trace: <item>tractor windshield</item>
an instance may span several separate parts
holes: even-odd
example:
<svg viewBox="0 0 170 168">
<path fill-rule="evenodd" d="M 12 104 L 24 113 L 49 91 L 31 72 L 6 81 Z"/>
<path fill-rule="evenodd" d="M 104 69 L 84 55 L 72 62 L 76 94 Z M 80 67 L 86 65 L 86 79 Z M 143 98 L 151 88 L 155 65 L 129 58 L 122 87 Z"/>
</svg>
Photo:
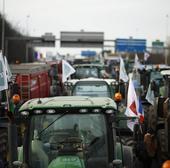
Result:
<svg viewBox="0 0 170 168">
<path fill-rule="evenodd" d="M 52 168 L 64 167 L 62 166 L 70 167 L 74 167 L 75 165 L 79 165 L 75 168 L 85 168 L 100 167 L 104 168 L 108 166 L 108 151 L 106 127 L 105 118 L 103 114 L 67 114 L 61 117 L 59 116 L 62 114 L 53 115 L 49 115 L 44 115 L 33 116 L 30 127 L 30 162 L 32 168 Z M 60 118 L 59 119 L 55 121 L 56 118 Z M 40 133 L 43 129 L 44 131 Z"/>
<path fill-rule="evenodd" d="M 80 96 L 84 96 L 99 97 L 111 97 L 111 92 L 108 85 L 107 86 L 106 82 L 102 82 L 92 81 L 93 82 L 87 81 L 89 82 L 78 82 L 75 86 L 73 90 L 73 95 Z"/>
<path fill-rule="evenodd" d="M 99 69 L 96 67 L 77 67 L 76 69 L 75 78 L 79 79 L 91 77 L 95 77 L 98 78 L 99 76 Z"/>
</svg>

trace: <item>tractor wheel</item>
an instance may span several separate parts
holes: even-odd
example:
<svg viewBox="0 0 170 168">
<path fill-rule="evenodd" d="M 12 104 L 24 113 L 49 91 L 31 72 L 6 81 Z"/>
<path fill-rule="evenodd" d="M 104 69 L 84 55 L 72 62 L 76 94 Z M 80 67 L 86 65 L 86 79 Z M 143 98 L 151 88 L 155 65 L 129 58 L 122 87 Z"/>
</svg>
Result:
<svg viewBox="0 0 170 168">
<path fill-rule="evenodd" d="M 133 160 L 133 152 L 131 147 L 127 146 L 123 146 L 123 156 L 124 166 L 127 168 L 133 168 L 133 163 L 134 165 Z"/>
<path fill-rule="evenodd" d="M 149 128 L 154 131 L 156 130 L 157 120 L 157 116 L 155 111 L 154 106 L 150 106 L 148 113 L 148 128 Z"/>
<path fill-rule="evenodd" d="M 8 147 L 7 149 L 8 139 L 7 130 L 4 128 L 0 128 L 0 154 L 1 154 L 0 158 L 1 162 L 5 162 L 7 159 L 7 155 Z"/>
<path fill-rule="evenodd" d="M 125 145 L 132 147 L 134 146 L 134 141 L 133 137 L 125 137 L 124 142 L 125 140 Z"/>
<path fill-rule="evenodd" d="M 158 151 L 159 159 L 164 160 L 168 159 L 167 158 L 168 153 L 167 152 L 167 142 L 166 144 L 167 138 L 166 140 L 167 137 L 165 133 L 165 130 L 163 129 L 159 129 L 157 133 L 158 141 L 158 146 L 159 144 L 158 149 L 159 153 Z"/>
</svg>

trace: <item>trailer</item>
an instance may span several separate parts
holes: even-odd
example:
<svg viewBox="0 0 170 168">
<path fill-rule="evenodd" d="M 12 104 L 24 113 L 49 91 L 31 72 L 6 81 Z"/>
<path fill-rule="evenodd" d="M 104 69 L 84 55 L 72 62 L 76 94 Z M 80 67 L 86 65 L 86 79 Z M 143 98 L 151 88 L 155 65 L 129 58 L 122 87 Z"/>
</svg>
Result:
<svg viewBox="0 0 170 168">
<path fill-rule="evenodd" d="M 14 64 L 10 65 L 11 70 L 13 75 L 13 81 L 18 87 L 18 91 L 17 88 L 15 92 L 18 92 L 19 96 L 22 98 L 20 99 L 25 101 L 30 99 L 33 98 L 39 98 L 46 97 L 50 96 L 50 84 L 51 86 L 50 78 L 48 74 L 50 69 L 50 66 L 44 63 L 23 63 L 21 64 Z"/>
</svg>

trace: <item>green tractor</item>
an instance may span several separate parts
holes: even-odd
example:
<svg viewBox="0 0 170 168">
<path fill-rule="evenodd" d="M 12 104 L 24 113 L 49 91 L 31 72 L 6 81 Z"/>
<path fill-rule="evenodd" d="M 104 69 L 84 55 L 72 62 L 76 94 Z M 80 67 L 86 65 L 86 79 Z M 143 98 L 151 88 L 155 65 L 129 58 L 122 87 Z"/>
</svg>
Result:
<svg viewBox="0 0 170 168">
<path fill-rule="evenodd" d="M 127 127 L 127 120 L 131 119 L 129 118 L 125 115 L 126 105 L 125 106 L 126 100 L 125 101 L 126 97 L 125 95 L 127 85 L 124 83 L 117 82 L 115 79 L 110 79 L 90 78 L 85 78 L 83 79 L 73 79 L 69 80 L 64 84 L 66 89 L 68 93 L 68 95 L 75 96 L 80 96 L 99 97 L 107 97 L 113 99 L 116 103 L 117 107 L 117 111 L 116 115 L 120 117 L 117 118 L 119 118 L 116 122 L 120 132 L 121 132 L 122 139 L 124 143 L 125 144 L 133 146 L 133 134 L 131 130 Z M 116 96 L 120 95 L 119 97 Z M 118 131 L 117 134 L 119 133 Z"/>
<path fill-rule="evenodd" d="M 112 98 L 116 91 L 116 85 L 115 87 L 116 80 L 114 79 L 105 79 L 89 77 L 90 78 L 77 79 L 73 79 L 69 80 L 64 83 L 66 89 L 68 93 L 68 95 L 75 96 L 82 96 L 99 97 L 107 97 Z"/>
<path fill-rule="evenodd" d="M 25 121 L 24 141 L 23 146 L 18 147 L 18 159 L 12 163 L 17 167 L 24 168 L 67 168 L 65 167 L 72 168 L 122 168 L 124 167 L 133 168 L 133 157 L 132 148 L 121 144 L 116 134 L 116 127 L 115 125 L 117 108 L 115 102 L 109 98 L 101 98 L 81 96 L 63 96 L 57 97 L 34 99 L 28 101 L 22 105 L 19 111 L 21 116 Z"/>
</svg>

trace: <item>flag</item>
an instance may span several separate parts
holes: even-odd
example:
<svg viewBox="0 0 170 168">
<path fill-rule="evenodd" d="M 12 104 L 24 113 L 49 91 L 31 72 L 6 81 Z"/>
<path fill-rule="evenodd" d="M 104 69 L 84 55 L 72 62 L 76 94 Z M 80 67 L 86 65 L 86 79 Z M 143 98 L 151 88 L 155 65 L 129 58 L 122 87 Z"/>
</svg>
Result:
<svg viewBox="0 0 170 168">
<path fill-rule="evenodd" d="M 135 90 L 133 82 L 131 78 L 130 77 L 128 90 L 127 101 L 127 107 L 125 113 L 126 116 L 130 117 L 134 117 L 134 119 L 127 120 L 127 124 L 128 128 L 130 128 L 133 132 L 134 125 L 138 122 L 137 117 L 138 119 L 138 110 L 139 104 Z M 136 120 L 135 118 L 136 116 Z"/>
<path fill-rule="evenodd" d="M 4 56 L 4 60 L 6 71 L 6 73 L 8 81 L 11 81 L 12 75 L 8 62 L 6 56 Z"/>
<path fill-rule="evenodd" d="M 154 102 L 155 98 L 153 90 L 151 90 L 151 84 L 149 84 L 148 90 L 145 98 L 150 104 L 154 105 Z"/>
<path fill-rule="evenodd" d="M 63 82 L 67 81 L 67 79 L 71 74 L 75 73 L 75 69 L 67 62 L 68 61 L 62 60 L 62 82 L 65 83 Z"/>
<path fill-rule="evenodd" d="M 138 124 L 138 119 L 136 118 L 128 120 L 127 119 L 127 124 L 128 128 L 132 131 L 134 130 L 134 125 L 137 124 Z"/>
<path fill-rule="evenodd" d="M 137 54 L 135 54 L 135 56 L 134 69 L 137 69 L 135 70 L 140 69 L 142 68 L 142 67 Z"/>
<path fill-rule="evenodd" d="M 8 85 L 7 78 L 6 70 L 5 66 L 4 59 L 2 55 L 2 53 L 0 53 L 0 91 L 8 89 Z"/>
<path fill-rule="evenodd" d="M 120 68 L 119 75 L 119 79 L 123 80 L 125 82 L 129 81 L 128 80 L 128 76 L 126 72 L 123 59 L 120 57 Z"/>
<path fill-rule="evenodd" d="M 138 104 L 138 114 L 140 123 L 143 123 L 144 119 L 144 112 L 141 101 L 140 96 L 138 100 L 139 101 Z"/>
<path fill-rule="evenodd" d="M 151 55 L 147 52 L 145 52 L 144 55 L 144 61 L 148 61 L 147 60 L 150 56 Z"/>
<path fill-rule="evenodd" d="M 128 90 L 127 101 L 127 109 L 125 113 L 125 114 L 130 117 L 136 117 L 138 114 L 138 101 L 134 86 L 132 79 L 130 77 Z"/>
</svg>

